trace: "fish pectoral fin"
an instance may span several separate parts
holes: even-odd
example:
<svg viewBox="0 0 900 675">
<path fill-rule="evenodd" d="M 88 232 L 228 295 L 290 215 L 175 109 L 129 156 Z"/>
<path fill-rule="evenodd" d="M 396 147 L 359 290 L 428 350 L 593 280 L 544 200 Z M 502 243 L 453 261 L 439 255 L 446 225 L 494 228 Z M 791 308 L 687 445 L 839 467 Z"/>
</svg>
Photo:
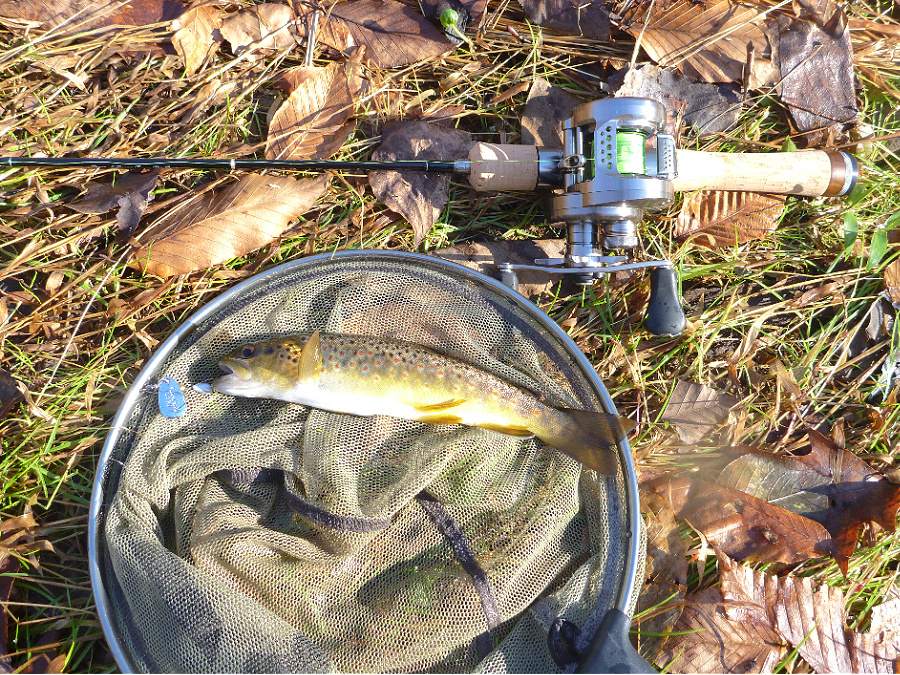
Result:
<svg viewBox="0 0 900 675">
<path fill-rule="evenodd" d="M 479 427 L 494 431 L 508 435 L 525 438 L 530 438 L 535 436 L 534 432 L 527 428 L 522 426 L 506 425 L 487 423 L 478 424 Z"/>
<path fill-rule="evenodd" d="M 319 333 L 318 328 L 308 340 L 302 349 L 299 366 L 298 377 L 300 381 L 304 381 L 317 378 L 321 373 L 323 369 L 323 361 Z"/>
<path fill-rule="evenodd" d="M 434 404 L 428 404 L 416 405 L 412 406 L 418 411 L 423 412 L 437 412 L 446 410 L 460 405 L 466 402 L 466 399 L 453 399 Z"/>
<path fill-rule="evenodd" d="M 463 423 L 461 417 L 449 414 L 430 414 L 417 418 L 417 421 L 432 424 L 445 424 L 450 425 Z"/>
</svg>

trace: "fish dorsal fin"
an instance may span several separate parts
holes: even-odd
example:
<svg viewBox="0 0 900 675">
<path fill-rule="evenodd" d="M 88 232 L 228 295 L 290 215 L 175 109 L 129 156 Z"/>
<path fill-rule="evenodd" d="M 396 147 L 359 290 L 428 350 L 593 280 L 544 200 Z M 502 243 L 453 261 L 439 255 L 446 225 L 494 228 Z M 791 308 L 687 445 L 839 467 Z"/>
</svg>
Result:
<svg viewBox="0 0 900 675">
<path fill-rule="evenodd" d="M 300 381 L 304 381 L 318 378 L 323 369 L 323 361 L 320 340 L 319 330 L 317 329 L 308 340 L 304 346 L 301 353 L 298 376 Z"/>
</svg>

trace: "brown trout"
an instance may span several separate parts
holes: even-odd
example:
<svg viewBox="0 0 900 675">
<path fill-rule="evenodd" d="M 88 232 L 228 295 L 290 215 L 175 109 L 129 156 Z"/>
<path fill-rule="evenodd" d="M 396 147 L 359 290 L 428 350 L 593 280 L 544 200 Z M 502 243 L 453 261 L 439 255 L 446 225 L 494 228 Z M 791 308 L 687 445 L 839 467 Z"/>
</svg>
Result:
<svg viewBox="0 0 900 675">
<path fill-rule="evenodd" d="M 334 412 L 363 416 L 384 415 L 432 424 L 465 424 L 519 437 L 536 437 L 599 473 L 615 474 L 619 463 L 613 446 L 634 424 L 629 420 L 610 414 L 545 406 L 531 393 L 462 361 L 420 346 L 396 340 L 360 336 L 319 334 L 318 330 L 307 339 L 300 337 L 246 345 L 221 360 L 219 366 L 228 373 L 213 381 L 214 391 L 234 396 L 283 400 Z"/>
</svg>

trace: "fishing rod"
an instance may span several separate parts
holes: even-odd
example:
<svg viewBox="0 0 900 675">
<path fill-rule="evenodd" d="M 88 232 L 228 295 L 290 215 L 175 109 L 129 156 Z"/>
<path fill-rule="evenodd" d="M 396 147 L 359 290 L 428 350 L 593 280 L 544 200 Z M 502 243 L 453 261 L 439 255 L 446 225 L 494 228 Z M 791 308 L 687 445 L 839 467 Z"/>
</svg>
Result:
<svg viewBox="0 0 900 675">
<path fill-rule="evenodd" d="M 0 167 L 50 166 L 57 167 L 259 169 L 326 171 L 412 170 L 466 175 L 475 191 L 530 191 L 542 186 L 550 188 L 548 220 L 567 223 L 566 248 L 564 257 L 535 260 L 533 265 L 500 264 L 501 280 L 516 290 L 520 271 L 565 275 L 584 286 L 607 273 L 649 268 L 651 292 L 644 326 L 654 334 L 671 335 L 682 333 L 687 323 L 679 300 L 677 271 L 668 259 L 630 263 L 628 253 L 639 246 L 638 227 L 646 210 L 662 210 L 673 204 L 675 191 L 730 190 L 806 196 L 842 196 L 851 192 L 859 179 L 857 159 L 843 151 L 810 150 L 788 153 L 717 153 L 676 149 L 674 137 L 664 133 L 667 112 L 659 102 L 650 99 L 622 97 L 592 101 L 577 106 L 562 126 L 563 148 L 547 148 L 529 145 L 475 143 L 466 159 L 447 161 L 418 160 L 370 161 L 341 161 L 175 158 L 0 158 Z M 603 249 L 617 251 L 625 255 L 608 255 Z"/>
<path fill-rule="evenodd" d="M 318 160 L 175 158 L 162 157 L 152 158 L 132 158 L 120 157 L 98 158 L 32 157 L 2 157 L 0 161 L 0 167 L 111 168 L 134 169 L 184 168 L 224 170 L 276 169 L 296 171 L 331 171 L 414 170 L 438 173 L 464 173 L 469 170 L 468 162 L 419 160 L 370 161 Z"/>
</svg>

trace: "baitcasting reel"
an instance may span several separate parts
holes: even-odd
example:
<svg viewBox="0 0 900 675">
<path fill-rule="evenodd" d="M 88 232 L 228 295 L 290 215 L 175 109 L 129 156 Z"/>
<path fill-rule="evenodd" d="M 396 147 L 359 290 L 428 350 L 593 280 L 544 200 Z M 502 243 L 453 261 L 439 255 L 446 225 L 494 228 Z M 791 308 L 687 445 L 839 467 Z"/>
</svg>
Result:
<svg viewBox="0 0 900 675">
<path fill-rule="evenodd" d="M 535 265 L 504 264 L 500 267 L 503 282 L 516 289 L 518 282 L 516 271 L 527 270 L 570 275 L 577 284 L 589 284 L 604 274 L 651 267 L 651 294 L 644 327 L 656 334 L 679 334 L 687 324 L 678 297 L 678 274 L 669 260 L 630 262 L 627 252 L 639 245 L 637 229 L 645 210 L 661 210 L 672 204 L 675 192 L 701 189 L 740 190 L 815 196 L 836 196 L 850 193 L 859 177 L 856 160 L 848 153 L 820 151 L 760 154 L 716 153 L 676 150 L 674 137 L 663 132 L 667 115 L 662 105 L 654 100 L 638 98 L 612 98 L 580 104 L 563 126 L 564 149 L 480 143 L 471 150 L 468 162 L 460 162 L 457 171 L 467 173 L 475 190 L 531 190 L 542 185 L 557 188 L 549 197 L 550 221 L 567 223 L 565 257 L 535 260 Z M 621 251 L 627 255 L 606 255 L 604 249 Z"/>
</svg>

